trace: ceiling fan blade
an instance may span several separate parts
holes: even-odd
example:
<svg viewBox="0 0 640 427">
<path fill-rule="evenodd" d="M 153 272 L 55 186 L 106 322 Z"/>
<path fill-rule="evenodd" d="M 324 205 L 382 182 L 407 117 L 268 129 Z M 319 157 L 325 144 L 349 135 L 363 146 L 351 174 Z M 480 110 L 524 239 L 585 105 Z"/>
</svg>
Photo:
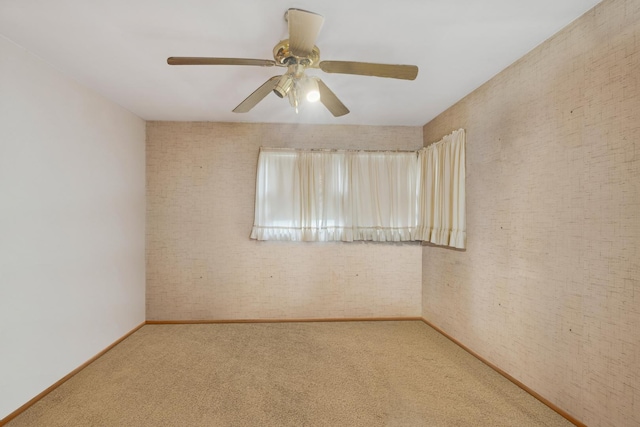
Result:
<svg viewBox="0 0 640 427">
<path fill-rule="evenodd" d="M 306 57 L 311 53 L 318 35 L 325 19 L 319 14 L 303 10 L 291 8 L 287 10 L 287 15 L 289 34 L 289 44 L 291 53 L 300 57 Z"/>
<path fill-rule="evenodd" d="M 199 57 L 169 57 L 166 62 L 170 65 L 238 65 L 261 66 L 272 66 L 276 65 L 276 62 L 272 60 L 250 59 L 234 58 L 221 58 Z"/>
<path fill-rule="evenodd" d="M 413 65 L 399 65 L 344 61 L 323 61 L 319 63 L 319 68 L 328 73 L 335 73 L 350 74 L 383 77 L 410 80 L 414 80 L 418 73 L 418 67 Z"/>
<path fill-rule="evenodd" d="M 249 111 L 271 92 L 275 87 L 277 83 L 281 76 L 274 76 L 268 80 L 251 94 L 234 109 L 233 112 L 238 113 L 245 113 Z"/>
<path fill-rule="evenodd" d="M 324 105 L 335 117 L 339 117 L 348 114 L 349 110 L 337 97 L 326 85 L 321 79 L 317 79 L 318 86 L 320 94 L 320 100 Z"/>
</svg>

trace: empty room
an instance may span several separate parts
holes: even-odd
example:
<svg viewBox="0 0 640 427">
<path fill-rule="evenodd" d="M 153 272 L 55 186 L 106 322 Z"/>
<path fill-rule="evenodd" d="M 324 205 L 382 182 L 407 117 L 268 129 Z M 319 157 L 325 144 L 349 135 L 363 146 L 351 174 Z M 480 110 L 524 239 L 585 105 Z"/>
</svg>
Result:
<svg viewBox="0 0 640 427">
<path fill-rule="evenodd" d="M 569 426 L 640 427 L 640 0 L 437 0 L 376 3 L 327 1 L 69 1 L 0 0 L 0 426 Z"/>
</svg>

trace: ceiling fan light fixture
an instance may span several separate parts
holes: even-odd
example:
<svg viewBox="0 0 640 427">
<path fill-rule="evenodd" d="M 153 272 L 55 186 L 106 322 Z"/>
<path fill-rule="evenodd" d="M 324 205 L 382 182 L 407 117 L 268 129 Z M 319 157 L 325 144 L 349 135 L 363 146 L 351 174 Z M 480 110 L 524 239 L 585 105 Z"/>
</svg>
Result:
<svg viewBox="0 0 640 427">
<path fill-rule="evenodd" d="M 294 81 L 294 83 L 290 90 L 288 94 L 290 104 L 295 110 L 296 114 L 298 114 L 299 110 L 300 103 L 298 97 L 300 93 L 300 82 L 298 81 Z"/>
<path fill-rule="evenodd" d="M 288 94 L 294 82 L 292 76 L 288 74 L 284 74 L 278 81 L 273 91 L 278 97 L 283 98 Z"/>
<path fill-rule="evenodd" d="M 291 106 L 297 108 L 299 104 L 298 93 L 299 95 L 298 87 L 296 87 L 300 85 L 294 84 L 288 94 L 288 96 Z"/>
</svg>

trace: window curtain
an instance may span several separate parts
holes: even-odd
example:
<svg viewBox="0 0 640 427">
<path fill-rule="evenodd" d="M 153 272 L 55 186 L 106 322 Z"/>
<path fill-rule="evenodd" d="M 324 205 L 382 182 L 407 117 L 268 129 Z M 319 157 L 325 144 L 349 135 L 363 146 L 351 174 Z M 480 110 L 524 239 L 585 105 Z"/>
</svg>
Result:
<svg viewBox="0 0 640 427">
<path fill-rule="evenodd" d="M 465 193 L 465 153 L 466 139 L 464 130 L 460 129 L 446 136 L 442 140 L 422 149 L 418 153 L 421 186 L 419 200 L 419 223 L 417 233 L 418 239 L 440 245 L 444 245 L 460 248 L 466 248 L 466 216 Z"/>
<path fill-rule="evenodd" d="M 324 241 L 348 241 L 361 240 L 384 241 L 404 241 L 415 240 L 417 218 L 418 182 L 417 152 L 330 151 L 326 150 L 309 151 L 260 148 L 256 186 L 255 217 L 251 238 L 261 240 Z"/>
<path fill-rule="evenodd" d="M 348 154 L 350 173 L 350 202 L 355 240 L 386 241 L 414 241 L 417 219 L 418 181 L 417 153 L 413 152 L 357 152 Z"/>
<path fill-rule="evenodd" d="M 261 148 L 258 163 L 255 205 L 255 219 L 250 238 L 260 240 L 320 241 L 427 241 L 435 244 L 466 248 L 465 189 L 465 132 L 461 129 L 445 137 L 440 141 L 416 152 L 398 152 L 303 150 Z"/>
</svg>

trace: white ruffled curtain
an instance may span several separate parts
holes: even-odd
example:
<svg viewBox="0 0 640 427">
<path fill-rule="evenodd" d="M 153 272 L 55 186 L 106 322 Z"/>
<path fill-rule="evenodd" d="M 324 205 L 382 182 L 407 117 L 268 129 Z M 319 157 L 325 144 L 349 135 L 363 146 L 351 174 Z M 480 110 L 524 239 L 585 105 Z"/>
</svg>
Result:
<svg viewBox="0 0 640 427">
<path fill-rule="evenodd" d="M 466 248 L 466 216 L 465 193 L 465 162 L 466 142 L 464 129 L 460 129 L 445 137 L 440 141 L 420 150 L 418 156 L 420 164 L 420 181 L 422 186 L 419 199 L 419 223 L 416 235 L 418 239 L 440 245 L 444 245 L 460 248 Z"/>
<path fill-rule="evenodd" d="M 250 238 L 261 240 L 321 241 L 348 241 L 360 240 L 383 241 L 407 241 L 424 240 L 437 244 L 464 248 L 466 237 L 464 208 L 464 130 L 459 130 L 433 145 L 417 152 L 395 152 L 303 150 L 260 148 L 256 188 L 255 219 Z"/>
<path fill-rule="evenodd" d="M 417 157 L 416 152 L 313 151 L 270 149 L 262 148 L 259 155 L 256 192 L 256 212 L 251 238 L 261 240 L 326 241 L 352 241 L 356 240 L 395 241 L 414 240 L 417 211 Z"/>
</svg>

